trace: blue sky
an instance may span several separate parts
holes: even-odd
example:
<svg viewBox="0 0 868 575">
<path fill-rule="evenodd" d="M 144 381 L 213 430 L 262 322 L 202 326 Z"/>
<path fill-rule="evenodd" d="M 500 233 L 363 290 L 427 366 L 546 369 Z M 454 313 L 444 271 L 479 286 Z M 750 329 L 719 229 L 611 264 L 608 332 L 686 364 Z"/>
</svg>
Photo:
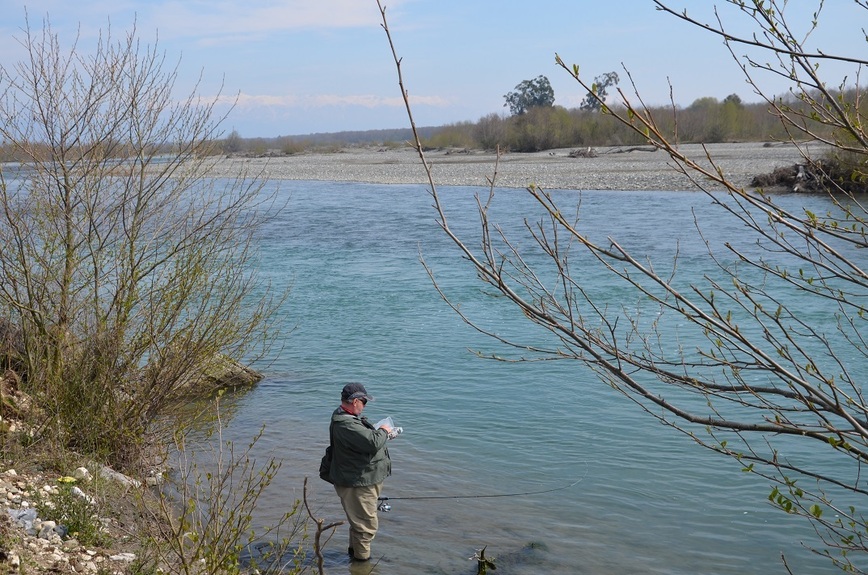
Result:
<svg viewBox="0 0 868 575">
<path fill-rule="evenodd" d="M 79 51 L 90 51 L 100 30 L 110 27 L 116 35 L 135 26 L 143 42 L 157 42 L 172 64 L 180 60 L 178 94 L 189 92 L 202 74 L 198 92 L 207 97 L 219 93 L 239 100 L 223 127 L 249 137 L 408 127 L 408 121 L 400 97 L 395 70 L 375 0 L 31 0 L 0 0 L 0 53 L 5 66 L 24 57 L 14 38 L 21 38 L 27 10 L 32 28 L 39 28 L 47 15 L 55 32 L 68 43 L 79 33 Z M 490 113 L 506 114 L 503 96 L 524 80 L 547 75 L 555 91 L 555 103 L 570 108 L 578 106 L 585 93 L 553 61 L 556 52 L 567 62 L 577 64 L 588 81 L 608 71 L 619 72 L 622 88 L 627 88 L 626 65 L 647 104 L 668 103 L 671 83 L 675 103 L 685 106 L 701 96 L 723 97 L 736 92 L 744 101 L 758 101 L 720 41 L 654 8 L 652 0 L 532 0 L 383 0 L 412 101 L 416 125 L 426 126 L 476 120 Z M 850 0 L 828 0 L 812 44 L 830 51 L 864 56 L 866 41 L 860 29 L 867 13 Z M 718 4 L 725 22 L 736 32 L 745 30 L 745 19 L 722 0 L 670 0 L 669 4 L 709 22 L 713 20 L 712 4 Z M 799 0 L 787 8 L 794 28 L 806 31 L 816 0 Z M 773 93 L 783 93 L 786 84 L 770 76 L 761 82 Z M 846 72 L 829 66 L 829 83 L 838 84 Z"/>
</svg>

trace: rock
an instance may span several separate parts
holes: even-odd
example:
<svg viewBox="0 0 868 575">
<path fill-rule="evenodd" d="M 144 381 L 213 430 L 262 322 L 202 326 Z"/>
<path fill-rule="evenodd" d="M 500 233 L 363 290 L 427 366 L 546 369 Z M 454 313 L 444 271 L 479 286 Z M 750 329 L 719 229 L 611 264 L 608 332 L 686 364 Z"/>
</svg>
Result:
<svg viewBox="0 0 868 575">
<path fill-rule="evenodd" d="M 37 537 L 40 539 L 48 540 L 52 534 L 54 534 L 57 526 L 56 522 L 52 521 L 41 521 L 43 522 L 34 523 L 34 528 L 37 532 Z"/>
<path fill-rule="evenodd" d="M 121 553 L 109 556 L 110 561 L 123 562 L 131 562 L 135 561 L 136 555 L 132 553 Z"/>
<path fill-rule="evenodd" d="M 69 535 L 66 527 L 55 522 L 38 517 L 37 510 L 26 501 L 22 501 L 20 506 L 9 505 L 5 513 L 0 510 L 0 560 L 0 573 L 21 573 L 23 565 L 29 575 L 72 573 L 95 575 L 102 569 L 107 573 L 125 573 L 128 564 L 135 559 L 136 554 L 124 552 L 130 547 L 118 547 L 97 551 L 84 549 L 76 539 L 63 539 Z M 0 490 L 28 493 L 45 492 L 46 483 L 52 484 L 58 479 L 41 476 L 20 475 L 11 470 L 0 474 Z M 119 523 L 107 531 L 117 538 L 113 541 L 120 542 L 124 539 L 118 536 L 125 531 Z M 99 518 L 104 526 L 110 520 Z M 114 564 L 108 563 L 110 556 Z M 14 486 L 9 480 L 14 480 Z"/>
<path fill-rule="evenodd" d="M 25 509 L 17 509 L 7 508 L 7 514 L 20 526 L 27 532 L 32 530 L 34 522 L 37 520 L 37 515 L 36 510 L 31 508 Z"/>
<path fill-rule="evenodd" d="M 86 483 L 92 481 L 92 475 L 89 470 L 85 467 L 79 467 L 74 471 L 72 475 L 76 480 L 85 482 Z"/>
<path fill-rule="evenodd" d="M 153 487 L 161 485 L 165 479 L 164 475 L 161 473 L 156 473 L 148 476 L 145 481 L 147 486 Z"/>
<path fill-rule="evenodd" d="M 187 381 L 182 383 L 175 389 L 174 394 L 182 398 L 201 397 L 207 397 L 221 390 L 229 390 L 233 391 L 252 387 L 264 377 L 261 373 L 223 354 L 216 354 L 208 364 L 204 367 L 199 375 L 192 377 Z"/>
<path fill-rule="evenodd" d="M 100 476 L 106 479 L 109 479 L 127 487 L 131 486 L 137 488 L 141 486 L 141 482 L 135 479 L 118 472 L 106 466 L 100 466 L 98 471 Z"/>
<path fill-rule="evenodd" d="M 94 504 L 94 499 L 90 496 L 85 493 L 77 486 L 73 486 L 71 489 L 71 493 L 76 497 L 85 501 L 90 504 Z"/>
<path fill-rule="evenodd" d="M 206 381 L 210 383 L 213 389 L 238 388 L 251 387 L 260 381 L 264 376 L 255 370 L 227 356 L 221 354 L 216 356 L 204 371 L 203 375 Z"/>
</svg>

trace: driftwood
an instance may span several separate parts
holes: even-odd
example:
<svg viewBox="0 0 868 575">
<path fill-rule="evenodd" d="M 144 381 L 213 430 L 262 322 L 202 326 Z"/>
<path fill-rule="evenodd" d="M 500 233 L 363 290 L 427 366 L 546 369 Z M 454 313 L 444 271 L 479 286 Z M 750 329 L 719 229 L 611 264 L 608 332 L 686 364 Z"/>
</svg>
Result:
<svg viewBox="0 0 868 575">
<path fill-rule="evenodd" d="M 610 151 L 609 153 L 627 153 L 636 151 L 647 152 L 656 152 L 659 148 L 652 146 L 635 146 L 628 148 L 618 148 L 620 149 Z"/>
<path fill-rule="evenodd" d="M 571 151 L 568 155 L 568 157 L 573 158 L 594 158 L 598 155 L 595 149 L 589 147 L 585 149 L 576 149 Z"/>
<path fill-rule="evenodd" d="M 864 177 L 857 177 L 853 169 L 838 163 L 820 160 L 813 162 L 776 168 L 773 172 L 756 176 L 749 182 L 752 188 L 783 189 L 799 193 L 813 193 L 835 191 L 842 191 L 852 193 L 863 193 L 868 191 L 868 186 Z"/>
</svg>

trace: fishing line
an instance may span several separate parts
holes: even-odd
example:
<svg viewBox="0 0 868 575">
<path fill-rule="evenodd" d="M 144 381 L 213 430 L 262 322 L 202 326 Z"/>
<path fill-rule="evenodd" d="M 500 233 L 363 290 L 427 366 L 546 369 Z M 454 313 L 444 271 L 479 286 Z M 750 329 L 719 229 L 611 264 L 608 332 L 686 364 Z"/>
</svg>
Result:
<svg viewBox="0 0 868 575">
<path fill-rule="evenodd" d="M 496 498 L 517 497 L 550 493 L 565 490 L 573 487 L 585 479 L 587 472 L 587 467 L 584 475 L 578 479 L 567 485 L 548 489 L 510 493 L 486 494 L 458 495 L 437 495 L 415 496 L 393 497 L 379 497 L 377 509 L 384 512 L 390 511 L 392 506 L 385 502 L 393 500 L 431 500 L 454 499 Z"/>
</svg>

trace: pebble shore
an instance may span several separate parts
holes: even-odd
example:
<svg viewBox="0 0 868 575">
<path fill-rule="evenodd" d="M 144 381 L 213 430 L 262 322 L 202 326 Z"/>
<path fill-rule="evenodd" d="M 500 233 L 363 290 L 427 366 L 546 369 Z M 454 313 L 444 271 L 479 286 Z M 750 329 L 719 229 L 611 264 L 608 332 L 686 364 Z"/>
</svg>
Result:
<svg viewBox="0 0 868 575">
<path fill-rule="evenodd" d="M 47 573 L 60 574 L 67 573 L 88 574 L 125 572 L 137 556 L 132 553 L 116 550 L 88 548 L 79 544 L 75 538 L 68 535 L 54 521 L 45 521 L 35 516 L 33 497 L 38 490 L 48 496 L 57 491 L 57 479 L 36 475 L 18 474 L 13 468 L 0 473 L 0 497 L 3 507 L 0 511 L 0 526 L 3 536 L 0 546 L 0 566 L 13 573 Z M 113 519 L 102 519 L 104 530 L 113 531 L 117 540 L 118 523 Z"/>
<path fill-rule="evenodd" d="M 661 151 L 630 150 L 630 146 L 593 148 L 595 157 L 570 157 L 570 148 L 533 153 L 507 153 L 498 159 L 494 153 L 471 150 L 435 150 L 424 154 L 431 166 L 436 185 L 475 186 L 487 187 L 494 175 L 497 187 L 524 188 L 532 184 L 547 189 L 648 191 L 663 190 L 682 191 L 697 190 L 696 185 L 675 169 L 669 156 Z M 397 148 L 349 147 L 333 153 L 304 153 L 295 155 L 257 158 L 224 158 L 214 163 L 212 174 L 219 177 L 232 177 L 244 168 L 273 180 L 347 181 L 380 184 L 427 184 L 428 180 L 418 155 L 410 146 Z M 805 162 L 798 149 L 789 144 L 737 143 L 739 144 L 682 145 L 679 150 L 707 165 L 706 150 L 728 177 L 740 187 L 748 187 L 753 176 L 772 172 L 776 168 Z M 821 151 L 819 144 L 812 144 L 807 151 L 813 155 Z"/>
</svg>

